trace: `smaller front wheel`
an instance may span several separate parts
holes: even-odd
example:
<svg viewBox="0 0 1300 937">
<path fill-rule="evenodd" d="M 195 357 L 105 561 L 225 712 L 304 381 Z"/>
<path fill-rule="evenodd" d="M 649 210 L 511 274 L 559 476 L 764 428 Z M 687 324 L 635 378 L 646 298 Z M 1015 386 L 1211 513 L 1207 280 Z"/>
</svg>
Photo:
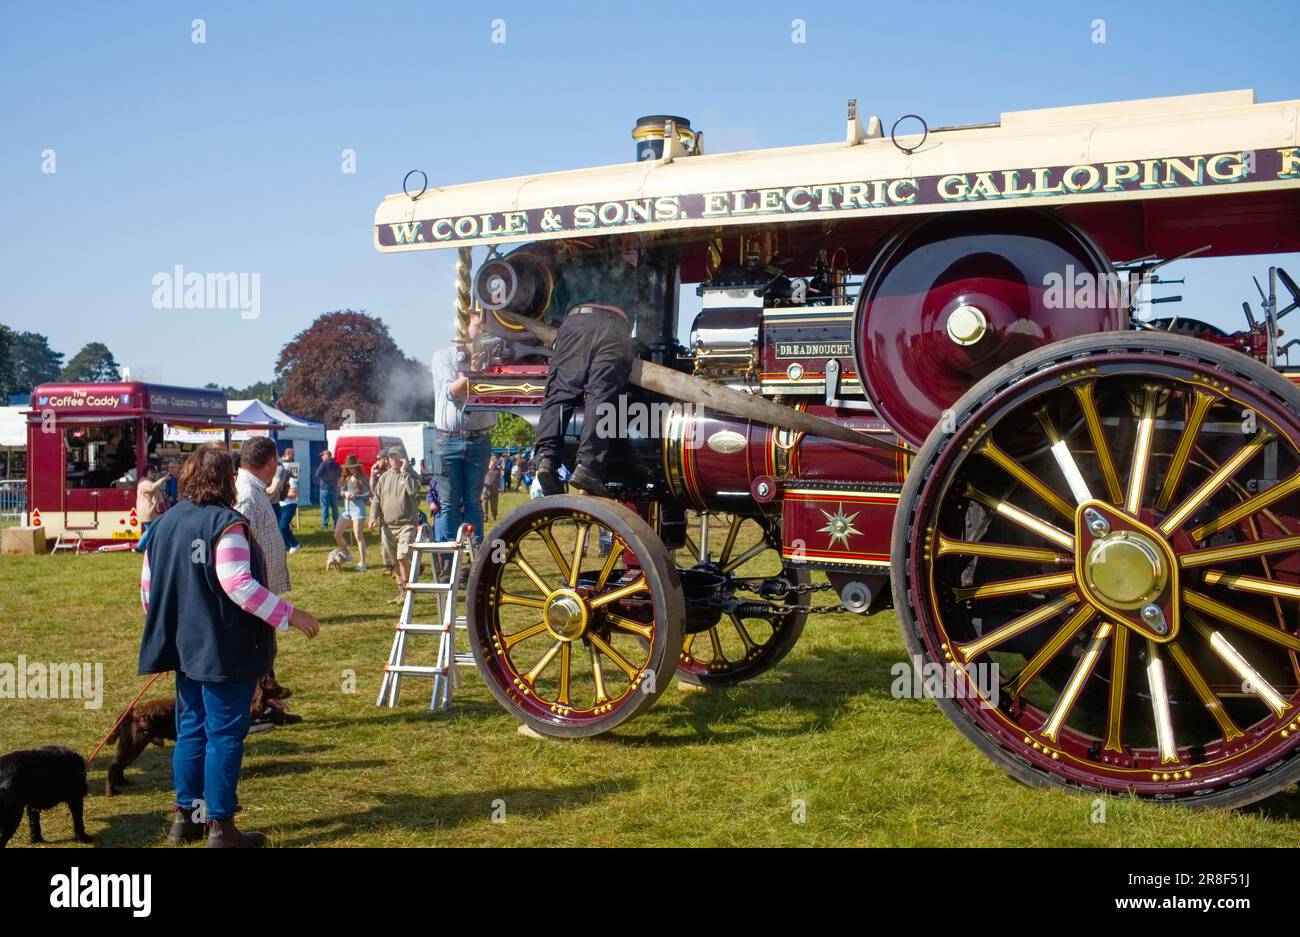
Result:
<svg viewBox="0 0 1300 937">
<path fill-rule="evenodd" d="M 667 550 L 652 529 L 632 510 L 603 498 L 559 495 L 538 499 L 514 511 L 493 530 L 493 540 L 485 542 L 468 585 L 468 622 L 471 646 L 480 675 L 501 704 L 537 732 L 558 737 L 584 737 L 607 732 L 648 708 L 672 680 L 682 646 L 683 591 Z"/>
</svg>

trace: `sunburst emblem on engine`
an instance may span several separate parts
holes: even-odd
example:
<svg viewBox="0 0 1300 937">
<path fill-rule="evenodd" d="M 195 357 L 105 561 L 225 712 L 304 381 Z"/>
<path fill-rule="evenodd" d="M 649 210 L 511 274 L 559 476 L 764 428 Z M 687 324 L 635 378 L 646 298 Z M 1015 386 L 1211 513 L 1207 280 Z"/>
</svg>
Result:
<svg viewBox="0 0 1300 937">
<path fill-rule="evenodd" d="M 845 514 L 842 503 L 837 506 L 837 511 L 834 515 L 823 510 L 821 512 L 827 520 L 827 525 L 817 531 L 829 534 L 830 538 L 828 548 L 833 548 L 837 540 L 843 542 L 845 549 L 849 547 L 848 538 L 852 535 L 862 533 L 852 526 L 860 511 L 849 515 Z"/>
</svg>

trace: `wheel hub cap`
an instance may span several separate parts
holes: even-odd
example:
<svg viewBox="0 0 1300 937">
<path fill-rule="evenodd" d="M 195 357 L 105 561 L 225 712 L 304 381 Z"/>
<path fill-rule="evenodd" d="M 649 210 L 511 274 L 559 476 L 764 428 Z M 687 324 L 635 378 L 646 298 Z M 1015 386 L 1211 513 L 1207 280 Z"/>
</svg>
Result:
<svg viewBox="0 0 1300 937">
<path fill-rule="evenodd" d="M 1172 548 L 1158 532 L 1132 516 L 1104 502 L 1091 499 L 1078 507 L 1075 526 L 1076 578 L 1083 596 L 1112 622 L 1124 626 L 1153 641 L 1164 643 L 1174 640 L 1178 633 L 1179 613 L 1176 598 L 1178 589 L 1176 563 Z"/>
<path fill-rule="evenodd" d="M 1120 530 L 1096 541 L 1089 550 L 1085 564 L 1090 586 L 1110 603 L 1119 608 L 1136 608 L 1159 596 L 1167 579 L 1168 571 L 1164 564 L 1158 547 L 1142 534 Z"/>
<path fill-rule="evenodd" d="M 585 633 L 587 624 L 587 614 L 585 605 L 579 595 L 572 590 L 562 589 L 555 592 L 547 599 L 545 607 L 545 620 L 548 631 L 560 641 L 570 642 L 578 639 Z"/>
</svg>

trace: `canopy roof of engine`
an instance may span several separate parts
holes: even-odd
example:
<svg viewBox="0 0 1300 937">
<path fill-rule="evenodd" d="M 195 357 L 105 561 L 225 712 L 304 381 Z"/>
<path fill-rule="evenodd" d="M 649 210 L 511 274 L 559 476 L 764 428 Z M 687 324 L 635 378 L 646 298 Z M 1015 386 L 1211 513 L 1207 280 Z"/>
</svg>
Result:
<svg viewBox="0 0 1300 937">
<path fill-rule="evenodd" d="M 404 193 L 387 196 L 375 212 L 375 247 L 386 252 L 695 228 L 718 232 L 756 224 L 812 222 L 1021 205 L 1079 207 L 1186 197 L 1275 193 L 1270 210 L 1294 211 L 1300 186 L 1300 100 L 1255 104 L 1253 91 L 1245 90 L 1004 113 L 997 124 L 937 130 L 927 136 L 868 136 L 851 118 L 845 142 L 716 154 L 687 155 L 671 144 L 661 159 L 444 187 L 431 186 L 415 199 Z"/>
</svg>

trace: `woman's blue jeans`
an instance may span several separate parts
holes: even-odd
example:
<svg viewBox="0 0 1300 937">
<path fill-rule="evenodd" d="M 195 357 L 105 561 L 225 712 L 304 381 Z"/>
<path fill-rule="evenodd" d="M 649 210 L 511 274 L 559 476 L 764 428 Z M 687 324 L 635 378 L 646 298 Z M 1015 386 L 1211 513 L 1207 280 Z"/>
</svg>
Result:
<svg viewBox="0 0 1300 937">
<path fill-rule="evenodd" d="M 176 676 L 177 704 L 177 740 L 173 758 L 174 787 L 177 805 L 193 819 L 199 800 L 206 806 L 206 820 L 226 820 L 232 818 L 238 805 L 237 792 L 245 740 L 250 724 L 250 709 L 257 682 L 224 683 L 195 681 L 177 671 Z"/>
</svg>

